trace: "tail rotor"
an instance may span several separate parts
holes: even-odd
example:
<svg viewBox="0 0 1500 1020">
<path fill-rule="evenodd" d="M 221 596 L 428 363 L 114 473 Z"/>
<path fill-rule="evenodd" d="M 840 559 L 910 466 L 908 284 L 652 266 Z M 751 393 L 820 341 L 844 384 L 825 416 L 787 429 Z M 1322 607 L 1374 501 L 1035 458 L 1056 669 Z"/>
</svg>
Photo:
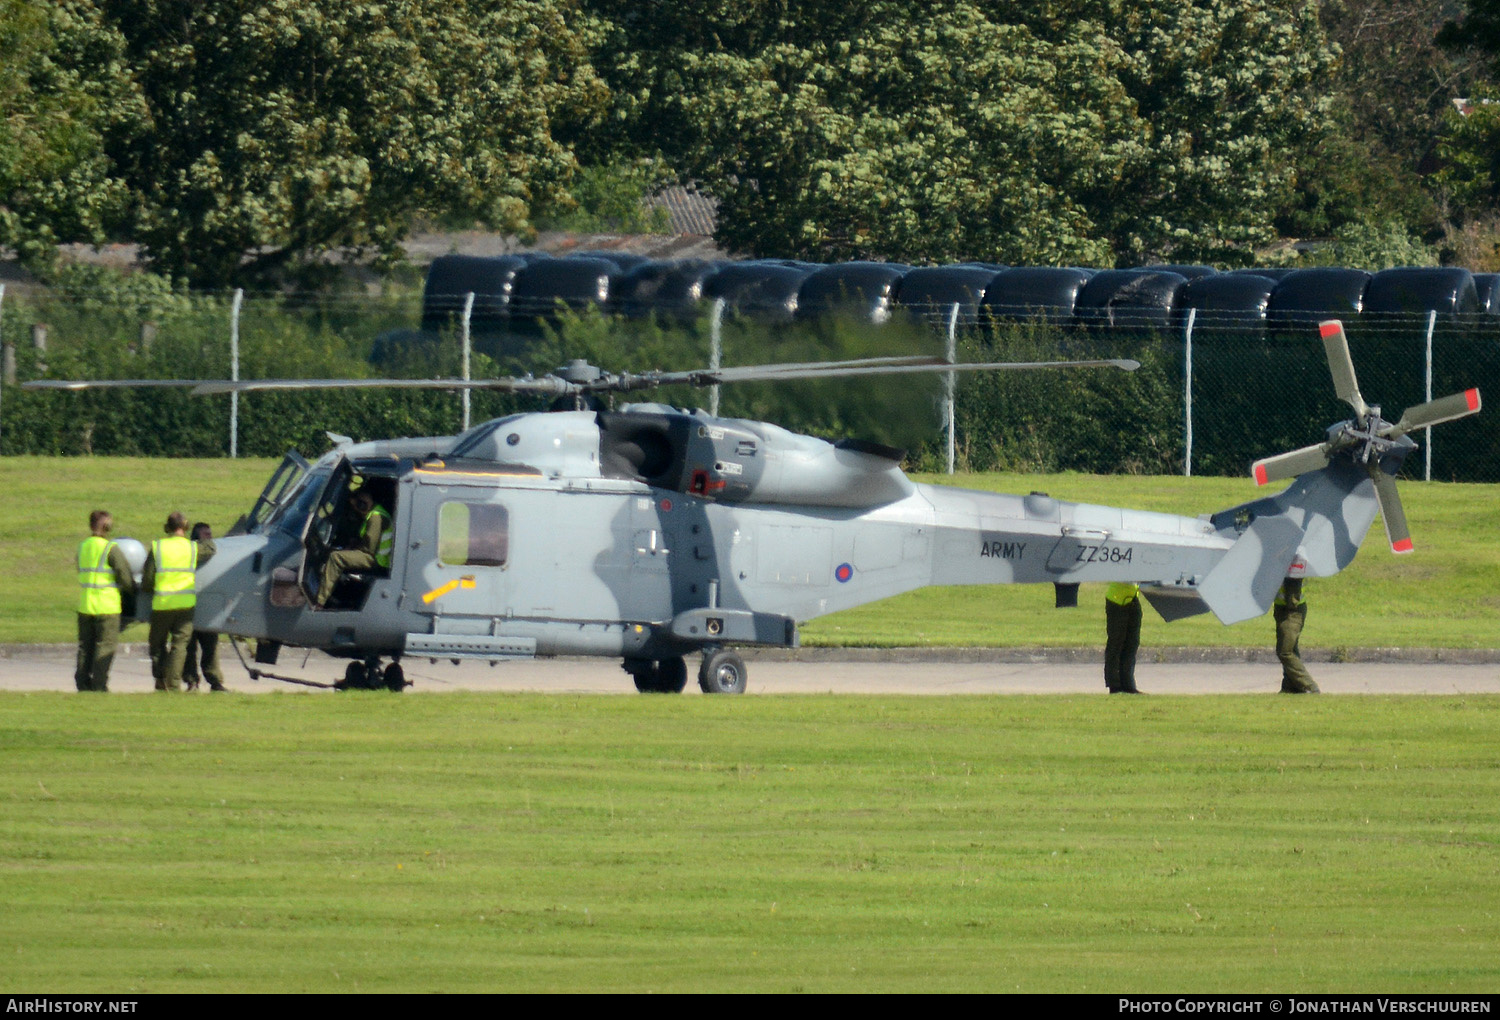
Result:
<svg viewBox="0 0 1500 1020">
<path fill-rule="evenodd" d="M 1471 389 L 1408 408 L 1394 424 L 1382 418 L 1379 405 L 1367 405 L 1360 392 L 1343 327 L 1338 319 L 1320 323 L 1320 331 L 1337 395 L 1354 409 L 1355 418 L 1330 427 L 1326 441 L 1254 462 L 1251 472 L 1259 486 L 1325 468 L 1339 458 L 1347 458 L 1362 467 L 1371 478 L 1392 552 L 1405 554 L 1414 548 L 1394 478 L 1404 457 L 1416 447 L 1406 433 L 1479 412 L 1481 406 L 1479 390 Z"/>
</svg>

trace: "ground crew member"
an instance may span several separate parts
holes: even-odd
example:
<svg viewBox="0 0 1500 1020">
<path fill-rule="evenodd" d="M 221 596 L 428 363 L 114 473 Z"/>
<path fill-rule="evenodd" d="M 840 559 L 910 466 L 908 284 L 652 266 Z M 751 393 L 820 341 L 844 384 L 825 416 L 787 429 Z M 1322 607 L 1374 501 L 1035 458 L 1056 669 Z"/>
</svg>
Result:
<svg viewBox="0 0 1500 1020">
<path fill-rule="evenodd" d="M 210 691 L 219 692 L 227 691 L 218 657 L 219 634 L 212 632 L 202 632 L 195 629 L 190 640 L 183 673 L 183 683 L 188 690 L 196 690 L 200 683 L 200 664 L 201 678 L 207 680 Z M 189 537 L 193 542 L 212 541 L 211 527 L 206 523 L 200 522 L 193 525 Z"/>
<path fill-rule="evenodd" d="M 167 537 L 153 541 L 143 572 L 142 589 L 152 593 L 152 607 L 149 631 L 149 642 L 155 688 L 160 691 L 177 691 L 181 689 L 182 676 L 192 632 L 194 610 L 196 603 L 195 574 L 197 567 L 211 558 L 215 550 L 212 540 L 194 542 L 186 537 L 186 517 L 175 511 L 168 516 L 164 528 Z"/>
<path fill-rule="evenodd" d="M 357 547 L 332 551 L 322 570 L 316 605 L 320 607 L 326 606 L 341 576 L 347 572 L 376 568 L 389 569 L 393 544 L 392 518 L 385 509 L 376 505 L 372 493 L 362 488 L 352 497 L 352 505 L 361 522 Z"/>
<path fill-rule="evenodd" d="M 1306 620 L 1307 608 L 1302 593 L 1303 580 L 1299 578 L 1286 578 L 1274 599 L 1273 615 L 1276 625 L 1276 648 L 1283 672 L 1280 692 L 1285 693 L 1319 693 L 1320 689 L 1300 659 L 1300 635 Z"/>
<path fill-rule="evenodd" d="M 1132 583 L 1111 583 L 1107 588 L 1105 598 L 1107 640 L 1104 667 L 1106 685 L 1110 693 L 1138 694 L 1134 674 L 1142 620 L 1142 610 L 1139 598 L 1139 585 Z"/>
<path fill-rule="evenodd" d="M 111 514 L 102 509 L 90 513 L 89 524 L 92 535 L 81 543 L 76 556 L 80 594 L 77 610 L 78 648 L 75 681 L 77 690 L 105 692 L 121 626 L 122 595 L 132 595 L 135 589 L 128 562 L 119 546 L 108 538 L 113 522 Z"/>
</svg>

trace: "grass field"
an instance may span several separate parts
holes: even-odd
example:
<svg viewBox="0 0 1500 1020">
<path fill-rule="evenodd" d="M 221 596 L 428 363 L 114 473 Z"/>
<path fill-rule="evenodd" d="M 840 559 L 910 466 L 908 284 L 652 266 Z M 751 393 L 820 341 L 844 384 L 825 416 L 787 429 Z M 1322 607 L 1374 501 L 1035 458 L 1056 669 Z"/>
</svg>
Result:
<svg viewBox="0 0 1500 1020">
<path fill-rule="evenodd" d="M 181 509 L 193 520 L 207 520 L 220 535 L 248 508 L 275 464 L 266 460 L 150 460 L 119 458 L 0 458 L 0 642 L 68 642 L 74 640 L 74 549 L 86 532 L 87 512 L 100 505 L 116 515 L 116 534 L 148 541 L 157 535 L 168 510 Z M 1308 584 L 1313 606 L 1306 643 L 1326 647 L 1434 647 L 1489 648 L 1500 646 L 1500 486 L 1402 483 L 1403 496 L 1418 552 L 1401 558 L 1389 554 L 1378 522 L 1353 567 L 1335 578 Z M 927 589 L 813 622 L 804 629 L 805 643 L 832 645 L 1082 646 L 1102 644 L 1101 586 L 1085 586 L 1078 611 L 1054 611 L 1050 586 Z M 1237 504 L 1258 495 L 1249 479 L 1063 475 L 968 475 L 954 481 L 967 487 L 1015 492 L 1045 490 L 1060 498 L 1197 515 Z M 1148 611 L 1142 645 L 1261 646 L 1270 640 L 1265 619 L 1225 628 L 1208 616 L 1167 625 Z"/>
<path fill-rule="evenodd" d="M 1447 697 L 1334 699 L 1018 697 L 669 699 L 501 695 L 175 698 L 0 694 L 0 960 L 0 992 L 559 991 L 1492 992 L 1500 983 L 1499 698 Z"/>
</svg>

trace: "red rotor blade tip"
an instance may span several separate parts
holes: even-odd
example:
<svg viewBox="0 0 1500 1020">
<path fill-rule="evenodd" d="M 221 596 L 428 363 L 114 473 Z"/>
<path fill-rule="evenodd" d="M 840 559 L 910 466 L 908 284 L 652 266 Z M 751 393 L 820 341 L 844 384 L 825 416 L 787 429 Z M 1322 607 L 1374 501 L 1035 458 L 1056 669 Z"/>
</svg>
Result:
<svg viewBox="0 0 1500 1020">
<path fill-rule="evenodd" d="M 1414 551 L 1414 545 L 1412 539 L 1408 537 L 1392 543 L 1391 549 L 1395 553 L 1408 553 Z"/>
<path fill-rule="evenodd" d="M 1471 388 L 1464 393 L 1469 410 L 1472 411 L 1478 410 L 1480 403 L 1480 398 L 1478 388 Z"/>
<path fill-rule="evenodd" d="M 1257 485 L 1263 486 L 1267 484 L 1269 480 L 1267 474 L 1266 468 L 1264 464 L 1258 463 L 1254 465 L 1254 477 Z"/>
<path fill-rule="evenodd" d="M 1340 321 L 1328 321 L 1320 324 L 1320 336 L 1325 338 L 1339 332 L 1342 329 Z"/>
</svg>

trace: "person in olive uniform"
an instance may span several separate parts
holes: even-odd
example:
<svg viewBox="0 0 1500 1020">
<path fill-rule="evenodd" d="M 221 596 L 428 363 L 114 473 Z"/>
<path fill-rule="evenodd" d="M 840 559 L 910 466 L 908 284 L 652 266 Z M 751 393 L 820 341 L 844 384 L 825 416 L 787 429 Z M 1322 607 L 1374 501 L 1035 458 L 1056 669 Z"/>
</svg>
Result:
<svg viewBox="0 0 1500 1020">
<path fill-rule="evenodd" d="M 1300 658 L 1300 635 L 1306 620 L 1307 606 L 1302 594 L 1303 579 L 1299 578 L 1286 578 L 1274 599 L 1273 616 L 1276 626 L 1276 648 L 1283 672 L 1280 692 L 1285 693 L 1319 693 L 1319 688 Z"/>
<path fill-rule="evenodd" d="M 1104 665 L 1105 683 L 1110 693 L 1138 694 L 1134 674 L 1142 620 L 1142 610 L 1139 597 L 1139 585 L 1131 583 L 1113 583 L 1108 586 L 1105 597 L 1107 640 Z"/>
<path fill-rule="evenodd" d="M 188 646 L 183 675 L 184 686 L 189 690 L 196 690 L 203 679 L 207 680 L 210 691 L 217 692 L 227 691 L 218 657 L 219 634 L 194 630 Z M 211 527 L 206 523 L 200 522 L 193 525 L 189 537 L 193 542 L 212 541 Z"/>
<path fill-rule="evenodd" d="M 77 612 L 78 646 L 75 682 L 78 691 L 106 692 L 121 625 L 122 597 L 133 595 L 135 588 L 129 565 L 119 546 L 108 538 L 113 524 L 112 515 L 105 510 L 94 510 L 89 517 L 91 536 L 80 544 L 76 557 L 80 595 Z"/>
<path fill-rule="evenodd" d="M 371 492 L 362 487 L 352 497 L 351 504 L 361 523 L 357 545 L 353 548 L 333 551 L 325 562 L 321 575 L 316 604 L 320 608 L 326 606 L 343 574 L 347 572 L 381 568 L 388 569 L 390 565 L 393 537 L 391 516 L 385 509 L 377 505 Z"/>
<path fill-rule="evenodd" d="M 186 537 L 187 522 L 183 513 L 173 511 L 164 524 L 166 537 L 153 542 L 143 571 L 142 590 L 152 593 L 152 608 L 149 629 L 149 646 L 156 689 L 160 691 L 179 691 L 192 633 L 194 610 L 196 603 L 195 572 L 198 566 L 211 558 L 216 549 L 212 539 L 195 542 Z"/>
</svg>

